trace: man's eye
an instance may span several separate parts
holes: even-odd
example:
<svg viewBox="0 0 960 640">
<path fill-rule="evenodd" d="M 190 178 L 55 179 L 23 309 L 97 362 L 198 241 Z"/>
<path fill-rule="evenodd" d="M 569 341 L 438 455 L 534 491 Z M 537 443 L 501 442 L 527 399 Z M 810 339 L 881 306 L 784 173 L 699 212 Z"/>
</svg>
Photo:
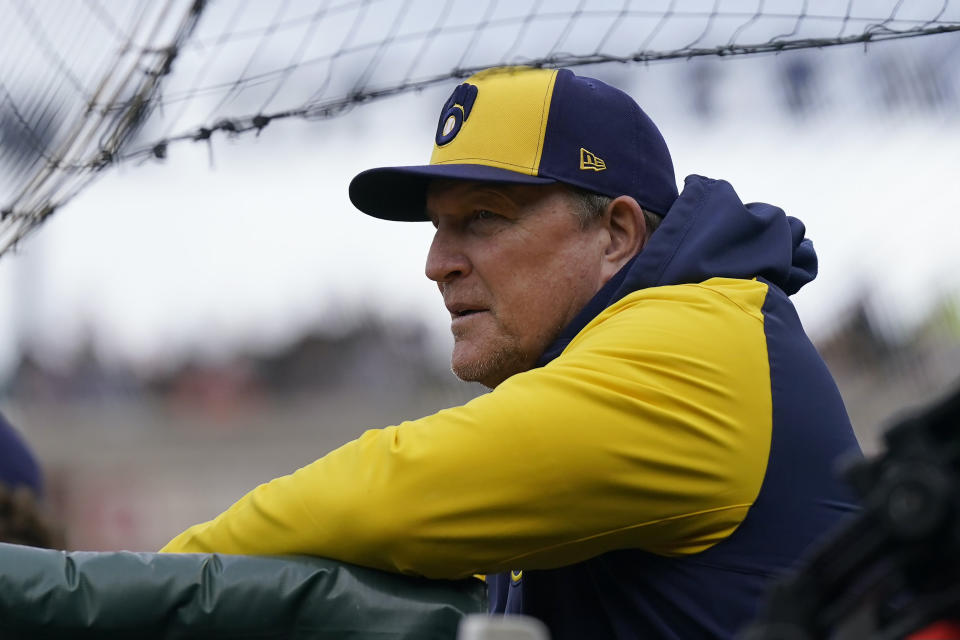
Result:
<svg viewBox="0 0 960 640">
<path fill-rule="evenodd" d="M 474 218 L 481 221 L 492 220 L 498 217 L 498 215 L 488 210 L 483 209 L 475 210 Z"/>
</svg>

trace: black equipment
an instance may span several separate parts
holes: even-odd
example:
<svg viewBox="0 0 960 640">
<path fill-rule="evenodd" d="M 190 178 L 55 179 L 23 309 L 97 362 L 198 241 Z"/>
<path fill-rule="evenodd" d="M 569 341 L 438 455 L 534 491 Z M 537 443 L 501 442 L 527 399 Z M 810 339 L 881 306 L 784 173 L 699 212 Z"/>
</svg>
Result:
<svg viewBox="0 0 960 640">
<path fill-rule="evenodd" d="M 885 453 L 851 466 L 844 475 L 862 499 L 863 510 L 822 546 L 793 574 L 775 586 L 759 619 L 745 631 L 744 640 L 899 639 L 937 620 L 960 619 L 960 384 L 953 393 L 930 406 L 901 418 L 884 433 Z"/>
</svg>

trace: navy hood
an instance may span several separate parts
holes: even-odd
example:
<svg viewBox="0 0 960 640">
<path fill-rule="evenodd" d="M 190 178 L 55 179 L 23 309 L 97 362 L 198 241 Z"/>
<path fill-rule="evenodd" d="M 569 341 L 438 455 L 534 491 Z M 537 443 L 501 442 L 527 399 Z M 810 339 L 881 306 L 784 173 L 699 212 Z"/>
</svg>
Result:
<svg viewBox="0 0 960 640">
<path fill-rule="evenodd" d="M 715 277 L 746 279 L 760 277 L 790 295 L 815 278 L 817 273 L 817 258 L 811 240 L 804 238 L 805 226 L 797 219 L 786 215 L 782 209 L 765 203 L 743 204 L 729 182 L 692 175 L 686 178 L 684 188 L 643 250 L 622 268 L 593 298 L 542 356 L 538 364 L 542 366 L 560 354 L 570 341 L 599 313 L 632 292 L 650 287 L 696 283 Z"/>
</svg>

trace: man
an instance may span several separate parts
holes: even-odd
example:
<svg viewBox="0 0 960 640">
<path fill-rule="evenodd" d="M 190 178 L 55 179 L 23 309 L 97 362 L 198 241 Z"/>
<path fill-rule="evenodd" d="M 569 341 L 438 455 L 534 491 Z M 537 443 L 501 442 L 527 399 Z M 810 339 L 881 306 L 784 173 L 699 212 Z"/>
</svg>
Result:
<svg viewBox="0 0 960 640">
<path fill-rule="evenodd" d="M 555 638 L 728 638 L 755 614 L 763 589 L 854 506 L 832 473 L 836 459 L 858 449 L 836 386 L 803 331 L 787 296 L 815 277 L 817 259 L 800 223 L 769 204 L 742 205 L 729 184 L 692 175 L 678 197 L 671 158 L 659 131 L 632 99 L 610 86 L 566 71 L 508 68 L 478 73 L 456 89 L 441 111 L 430 165 L 369 170 L 354 178 L 349 192 L 355 205 L 367 214 L 394 220 L 430 220 L 436 228 L 425 271 L 437 283 L 451 317 L 454 373 L 493 389 L 463 406 L 366 434 L 301 470 L 257 488 L 216 519 L 185 531 L 163 550 L 176 552 L 307 553 L 394 571 L 447 579 L 487 573 L 492 611 L 528 613 L 545 620 Z"/>
</svg>

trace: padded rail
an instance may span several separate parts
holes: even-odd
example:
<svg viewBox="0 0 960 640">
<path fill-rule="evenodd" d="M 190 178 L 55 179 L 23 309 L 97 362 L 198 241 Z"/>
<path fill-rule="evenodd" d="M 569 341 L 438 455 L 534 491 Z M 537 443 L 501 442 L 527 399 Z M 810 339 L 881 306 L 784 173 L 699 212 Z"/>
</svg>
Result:
<svg viewBox="0 0 960 640">
<path fill-rule="evenodd" d="M 0 637 L 7 639 L 90 639 L 94 638 L 183 639 L 193 638 L 306 639 L 446 640 L 454 638 L 461 616 L 486 611 L 485 586 L 478 580 L 450 582 L 407 577 L 318 558 L 297 556 L 273 557 L 206 554 L 165 554 L 122 552 L 64 552 L 0 543 Z"/>
</svg>

